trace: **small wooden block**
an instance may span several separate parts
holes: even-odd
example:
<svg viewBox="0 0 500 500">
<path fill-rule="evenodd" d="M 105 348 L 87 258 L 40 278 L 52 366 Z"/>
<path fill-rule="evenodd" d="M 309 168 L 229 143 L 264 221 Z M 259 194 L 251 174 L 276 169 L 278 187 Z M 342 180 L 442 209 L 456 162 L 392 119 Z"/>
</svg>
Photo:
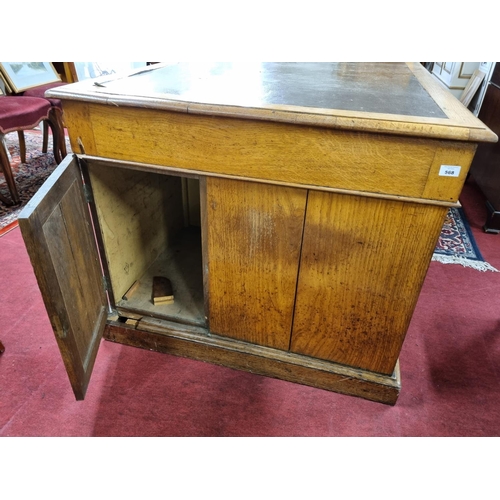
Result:
<svg viewBox="0 0 500 500">
<path fill-rule="evenodd" d="M 174 299 L 172 298 L 167 297 L 165 298 L 161 297 L 163 298 L 155 298 L 155 304 L 172 303 L 174 302 Z"/>
<path fill-rule="evenodd" d="M 136 290 L 138 288 L 139 282 L 140 281 L 136 280 L 122 297 L 123 300 L 129 300 L 131 296 Z"/>
<path fill-rule="evenodd" d="M 155 276 L 153 279 L 153 292 L 152 296 L 154 305 L 169 304 L 174 303 L 174 298 L 172 284 L 168 278 L 159 276 Z"/>
<path fill-rule="evenodd" d="M 154 298 L 153 301 L 154 301 L 154 305 L 161 305 L 172 304 L 174 303 L 174 299 L 162 299 Z"/>
</svg>

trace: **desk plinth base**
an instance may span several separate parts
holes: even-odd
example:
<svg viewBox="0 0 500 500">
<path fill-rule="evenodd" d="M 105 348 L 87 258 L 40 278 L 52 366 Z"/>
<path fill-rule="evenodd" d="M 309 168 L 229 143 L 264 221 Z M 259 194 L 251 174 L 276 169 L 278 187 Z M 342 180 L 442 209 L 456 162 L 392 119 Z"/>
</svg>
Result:
<svg viewBox="0 0 500 500">
<path fill-rule="evenodd" d="M 204 328 L 180 325 L 163 321 L 156 321 L 152 318 L 138 322 L 135 326 L 113 321 L 107 324 L 104 334 L 105 339 L 117 343 L 212 363 L 223 366 L 326 390 L 391 405 L 396 403 L 401 387 L 398 363 L 392 377 L 312 358 L 211 335 Z"/>
</svg>

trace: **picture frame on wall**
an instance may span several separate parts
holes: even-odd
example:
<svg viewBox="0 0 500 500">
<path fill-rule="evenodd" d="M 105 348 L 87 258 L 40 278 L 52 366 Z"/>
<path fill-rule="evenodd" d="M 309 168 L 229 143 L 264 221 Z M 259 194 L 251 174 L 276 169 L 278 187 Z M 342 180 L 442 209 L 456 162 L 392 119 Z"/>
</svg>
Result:
<svg viewBox="0 0 500 500">
<path fill-rule="evenodd" d="M 0 71 L 14 93 L 22 92 L 28 89 L 50 83 L 62 81 L 51 62 L 0 62 Z"/>
<path fill-rule="evenodd" d="M 106 75 L 111 75 L 121 73 L 128 73 L 136 69 L 146 66 L 147 62 L 73 62 L 77 82 L 87 79 L 97 78 Z"/>
<path fill-rule="evenodd" d="M 2 72 L 0 70 L 0 95 L 9 95 L 11 92 L 10 87 L 9 87 L 7 82 L 3 76 Z"/>
</svg>

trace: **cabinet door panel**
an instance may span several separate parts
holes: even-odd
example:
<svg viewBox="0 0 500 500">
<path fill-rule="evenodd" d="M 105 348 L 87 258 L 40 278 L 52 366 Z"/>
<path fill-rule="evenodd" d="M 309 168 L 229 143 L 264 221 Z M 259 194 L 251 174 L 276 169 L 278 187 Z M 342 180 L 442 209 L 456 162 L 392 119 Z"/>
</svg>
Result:
<svg viewBox="0 0 500 500">
<path fill-rule="evenodd" d="M 393 372 L 447 209 L 448 208 L 310 191 L 309 193 L 291 351 L 385 374 Z"/>
<path fill-rule="evenodd" d="M 107 302 L 103 286 L 100 262 L 88 208 L 83 194 L 82 181 L 79 168 L 75 160 L 68 156 L 53 173 L 20 215 L 19 223 L 44 301 L 76 398 L 83 399 L 85 394 L 107 317 Z"/>
<path fill-rule="evenodd" d="M 209 327 L 212 332 L 251 343 L 288 350 L 290 342 L 291 330 L 307 192 L 299 189 L 225 179 L 207 178 L 206 204 L 208 228 L 207 242 L 208 253 Z"/>
</svg>

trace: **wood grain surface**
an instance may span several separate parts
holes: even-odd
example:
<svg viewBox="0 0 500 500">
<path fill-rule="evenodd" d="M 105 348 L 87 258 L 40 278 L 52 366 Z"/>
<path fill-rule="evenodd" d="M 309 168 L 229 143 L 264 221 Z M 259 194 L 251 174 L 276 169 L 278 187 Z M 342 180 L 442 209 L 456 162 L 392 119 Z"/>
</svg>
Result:
<svg viewBox="0 0 500 500">
<path fill-rule="evenodd" d="M 255 183 L 207 178 L 207 216 L 208 236 L 207 249 L 208 257 L 210 330 L 215 333 L 265 346 L 288 349 L 291 330 L 307 191 L 281 187 L 260 185 Z"/>
<path fill-rule="evenodd" d="M 428 140 L 332 130 L 325 128 L 217 117 L 195 116 L 166 111 L 114 107 L 90 104 L 90 115 L 94 125 L 91 135 L 75 124 L 84 144 L 95 144 L 94 156 L 180 168 L 208 174 L 236 176 L 272 181 L 345 189 L 421 198 L 427 186 L 429 172 L 437 152 L 448 146 L 444 141 Z M 449 201 L 449 196 L 435 197 L 444 201 Z M 138 121 L 144 125 L 138 128 Z"/>
<path fill-rule="evenodd" d="M 204 361 L 250 372 L 358 397 L 394 406 L 398 398 L 401 386 L 399 365 L 391 376 L 377 374 L 266 347 L 249 344 L 245 342 L 220 337 L 216 335 L 208 335 L 204 328 L 187 328 L 182 325 L 154 319 L 145 319 L 132 326 L 126 326 L 122 323 L 109 322 L 105 332 L 106 339 L 123 344 L 141 348 Z"/>
<path fill-rule="evenodd" d="M 393 372 L 447 209 L 442 207 L 427 207 L 410 203 L 394 202 L 317 192 L 309 192 L 308 203 L 296 303 L 291 351 L 389 375 Z"/>
<path fill-rule="evenodd" d="M 42 294 L 45 304 L 76 398 L 83 400 L 107 317 L 107 302 L 104 292 L 100 262 L 91 222 L 84 198 L 80 171 L 76 161 L 67 157 L 33 198 L 19 216 L 19 222 Z"/>
</svg>

